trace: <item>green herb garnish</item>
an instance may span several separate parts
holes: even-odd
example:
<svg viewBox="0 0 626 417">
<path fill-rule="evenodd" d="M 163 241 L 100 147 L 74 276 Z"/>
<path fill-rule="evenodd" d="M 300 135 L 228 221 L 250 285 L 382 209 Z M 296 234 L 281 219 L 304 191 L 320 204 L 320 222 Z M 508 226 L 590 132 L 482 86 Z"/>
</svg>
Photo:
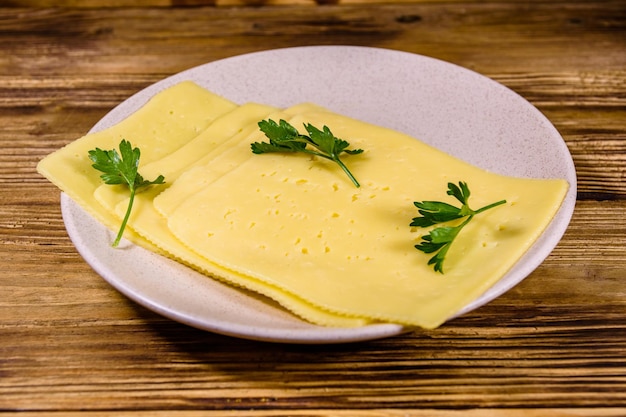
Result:
<svg viewBox="0 0 626 417">
<path fill-rule="evenodd" d="M 329 128 L 326 126 L 321 130 L 309 124 L 303 124 L 309 136 L 301 134 L 289 123 L 281 119 L 279 123 L 271 120 L 264 120 L 258 123 L 259 128 L 265 135 L 269 139 L 269 143 L 265 142 L 256 142 L 251 144 L 252 152 L 258 154 L 277 152 L 300 152 L 315 155 L 336 162 L 348 176 L 356 187 L 360 187 L 360 184 L 339 157 L 342 152 L 352 155 L 362 153 L 363 149 L 348 150 L 349 143 L 334 136 Z M 310 144 L 315 150 L 306 147 Z"/>
<path fill-rule="evenodd" d="M 414 247 L 425 253 L 437 253 L 428 261 L 428 265 L 434 265 L 434 270 L 443 274 L 443 263 L 446 255 L 450 247 L 454 240 L 460 232 L 472 219 L 476 215 L 482 212 L 507 202 L 503 200 L 488 205 L 476 210 L 472 210 L 469 206 L 468 202 L 470 195 L 470 190 L 465 182 L 459 182 L 458 185 L 449 182 L 447 194 L 453 196 L 463 204 L 460 208 L 443 202 L 433 201 L 413 202 L 423 217 L 414 217 L 410 226 L 426 227 L 462 218 L 466 218 L 463 222 L 456 226 L 443 226 L 433 229 L 428 235 L 422 236 L 422 242 Z"/>
<path fill-rule="evenodd" d="M 111 185 L 124 184 L 129 188 L 130 194 L 130 198 L 125 216 L 123 220 L 117 236 L 112 246 L 117 247 L 121 239 L 132 209 L 135 195 L 138 190 L 154 184 L 164 184 L 164 178 L 161 174 L 153 181 L 144 180 L 142 176 L 138 173 L 138 167 L 140 156 L 140 152 L 139 148 L 133 148 L 130 142 L 122 140 L 119 146 L 120 154 L 115 149 L 106 151 L 98 148 L 88 151 L 89 157 L 93 163 L 92 167 L 104 173 L 100 177 L 105 183 Z"/>
</svg>

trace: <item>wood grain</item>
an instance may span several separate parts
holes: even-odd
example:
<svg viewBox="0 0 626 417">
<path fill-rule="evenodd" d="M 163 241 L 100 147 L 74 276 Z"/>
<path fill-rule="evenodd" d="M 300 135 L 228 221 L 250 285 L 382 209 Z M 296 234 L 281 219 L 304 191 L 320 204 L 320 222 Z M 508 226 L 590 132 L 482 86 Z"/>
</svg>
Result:
<svg viewBox="0 0 626 417">
<path fill-rule="evenodd" d="M 496 416 L 626 416 L 626 198 L 626 7 L 623 1 L 585 2 L 485 2 L 411 1 L 381 4 L 365 0 L 348 0 L 317 7 L 315 2 L 178 1 L 154 0 L 131 8 L 128 1 L 53 2 L 28 0 L 1 2 L 0 19 L 0 409 L 3 416 L 261 416 L 415 416 L 453 417 Z M 333 346 L 297 346 L 246 341 L 204 332 L 167 320 L 129 301 L 105 283 L 80 257 L 67 236 L 60 212 L 58 190 L 35 173 L 35 164 L 45 155 L 84 134 L 113 107 L 138 90 L 173 73 L 221 58 L 259 50 L 311 44 L 344 44 L 383 47 L 427 55 L 479 71 L 516 91 L 542 111 L 562 134 L 572 154 L 579 178 L 578 201 L 569 229 L 551 255 L 524 282 L 491 303 L 432 331 L 419 331 L 384 340 Z"/>
<path fill-rule="evenodd" d="M 133 8 L 174 7 L 199 7 L 204 6 L 219 7 L 248 6 L 252 7 L 294 5 L 303 6 L 336 5 L 350 5 L 387 4 L 391 3 L 399 5 L 421 3 L 457 3 L 456 0 L 395 0 L 387 2 L 378 0 L 143 0 L 139 1 L 135 0 L 19 0 L 4 0 L 2 5 L 11 7 L 62 8 L 120 8 L 129 7 Z M 464 0 L 463 4 L 478 2 L 482 0 Z M 514 2 L 517 0 L 501 0 L 505 2 Z M 541 0 L 531 0 L 528 2 L 541 2 Z M 564 3 L 568 1 L 559 0 Z"/>
</svg>

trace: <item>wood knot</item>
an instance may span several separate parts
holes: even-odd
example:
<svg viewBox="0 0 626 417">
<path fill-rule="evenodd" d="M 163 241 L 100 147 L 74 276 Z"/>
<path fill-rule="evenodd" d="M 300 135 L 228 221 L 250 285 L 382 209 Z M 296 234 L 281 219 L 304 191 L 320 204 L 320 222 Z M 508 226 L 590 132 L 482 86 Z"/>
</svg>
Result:
<svg viewBox="0 0 626 417">
<path fill-rule="evenodd" d="M 402 15 L 395 18 L 396 22 L 401 23 L 414 23 L 418 22 L 422 20 L 422 18 L 420 15 L 410 14 L 408 15 Z"/>
</svg>

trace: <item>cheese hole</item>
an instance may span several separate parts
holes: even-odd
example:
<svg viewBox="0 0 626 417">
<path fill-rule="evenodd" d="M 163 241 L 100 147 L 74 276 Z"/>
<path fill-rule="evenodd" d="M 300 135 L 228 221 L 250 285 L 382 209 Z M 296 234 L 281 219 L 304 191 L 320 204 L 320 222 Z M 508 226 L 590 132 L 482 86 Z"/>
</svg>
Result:
<svg viewBox="0 0 626 417">
<path fill-rule="evenodd" d="M 298 185 L 302 185 L 307 183 L 308 181 L 305 179 L 300 179 L 296 181 L 297 186 Z"/>
<path fill-rule="evenodd" d="M 325 253 L 329 253 L 330 251 L 330 247 L 326 246 L 325 249 Z"/>
<path fill-rule="evenodd" d="M 352 202 L 354 202 L 358 200 L 358 196 L 357 194 L 353 194 L 352 197 Z"/>
<path fill-rule="evenodd" d="M 336 218 L 338 218 L 340 216 L 339 213 L 333 212 L 335 213 L 332 213 L 331 217 Z"/>
<path fill-rule="evenodd" d="M 309 216 L 305 213 L 301 212 L 291 212 L 287 215 L 291 218 L 294 218 L 302 220 L 307 220 Z"/>
<path fill-rule="evenodd" d="M 339 187 L 337 183 L 333 183 L 332 187 L 334 191 L 338 191 Z"/>
<path fill-rule="evenodd" d="M 308 249 L 306 248 L 302 248 L 301 251 L 302 254 L 308 254 Z"/>
</svg>

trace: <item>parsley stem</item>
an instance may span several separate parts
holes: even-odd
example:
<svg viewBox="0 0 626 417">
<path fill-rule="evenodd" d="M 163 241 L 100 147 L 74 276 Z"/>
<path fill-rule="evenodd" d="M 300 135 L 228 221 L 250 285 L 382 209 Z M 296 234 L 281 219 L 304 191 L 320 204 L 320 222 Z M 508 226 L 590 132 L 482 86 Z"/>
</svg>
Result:
<svg viewBox="0 0 626 417">
<path fill-rule="evenodd" d="M 490 204 L 479 209 L 475 211 L 474 210 L 474 214 L 478 214 L 482 212 L 492 208 L 506 203 L 506 200 L 500 200 L 500 201 Z"/>
<path fill-rule="evenodd" d="M 130 216 L 135 196 L 136 190 L 133 186 L 130 189 L 130 197 L 126 213 L 119 230 L 116 238 L 112 245 L 113 247 L 117 247 L 123 235 L 125 228 Z"/>
<path fill-rule="evenodd" d="M 340 158 L 336 155 L 331 155 L 331 156 L 315 151 L 311 151 L 307 149 L 303 149 L 301 152 L 313 155 L 327 159 L 336 162 L 348 176 L 354 185 L 358 188 L 360 187 L 360 183 L 358 181 L 347 167 Z"/>
<path fill-rule="evenodd" d="M 114 149 L 107 151 L 97 148 L 88 151 L 88 155 L 93 163 L 91 167 L 103 173 L 99 176 L 105 184 L 114 185 L 123 185 L 127 187 L 130 192 L 130 197 L 129 204 L 124 219 L 117 236 L 112 246 L 117 247 L 121 239 L 130 215 L 136 191 L 154 184 L 164 184 L 164 178 L 161 174 L 153 181 L 146 180 L 136 171 L 139 164 L 140 152 L 140 148 L 133 148 L 129 141 L 122 139 L 119 146 L 120 154 Z"/>
<path fill-rule="evenodd" d="M 360 187 L 360 184 L 347 167 L 339 158 L 334 158 L 336 159 L 333 159 L 342 169 L 348 176 L 354 185 L 358 188 Z"/>
</svg>

